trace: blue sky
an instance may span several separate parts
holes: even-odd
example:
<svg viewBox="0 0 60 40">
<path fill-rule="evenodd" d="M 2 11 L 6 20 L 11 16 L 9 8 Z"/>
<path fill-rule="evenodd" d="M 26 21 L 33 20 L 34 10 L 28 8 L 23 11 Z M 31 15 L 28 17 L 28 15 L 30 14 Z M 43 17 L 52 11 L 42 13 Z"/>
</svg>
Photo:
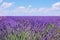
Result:
<svg viewBox="0 0 60 40">
<path fill-rule="evenodd" d="M 3 16 L 60 16 L 60 0 L 0 0 L 0 15 Z"/>
<path fill-rule="evenodd" d="M 4 0 L 4 2 L 14 2 L 14 7 L 21 6 L 26 6 L 27 7 L 29 5 L 33 5 L 31 6 L 39 8 L 42 7 L 50 7 L 53 3 L 60 2 L 60 0 Z"/>
</svg>

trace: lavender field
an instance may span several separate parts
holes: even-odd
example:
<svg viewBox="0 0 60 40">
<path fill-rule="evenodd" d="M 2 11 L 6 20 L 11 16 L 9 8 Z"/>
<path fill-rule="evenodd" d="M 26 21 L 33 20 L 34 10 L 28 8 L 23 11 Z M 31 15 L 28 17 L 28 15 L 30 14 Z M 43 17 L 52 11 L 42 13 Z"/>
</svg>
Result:
<svg viewBox="0 0 60 40">
<path fill-rule="evenodd" d="M 4 16 L 0 17 L 0 40 L 60 40 L 60 17 L 58 16 Z"/>
</svg>

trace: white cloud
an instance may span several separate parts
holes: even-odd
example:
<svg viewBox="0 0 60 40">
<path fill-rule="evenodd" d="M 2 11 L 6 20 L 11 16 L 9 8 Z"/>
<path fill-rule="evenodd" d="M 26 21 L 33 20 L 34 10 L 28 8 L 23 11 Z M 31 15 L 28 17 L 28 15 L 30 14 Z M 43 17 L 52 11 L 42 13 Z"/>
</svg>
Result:
<svg viewBox="0 0 60 40">
<path fill-rule="evenodd" d="M 55 10 L 60 10 L 60 2 L 56 2 L 58 3 L 54 3 L 52 6 L 52 9 Z"/>
<path fill-rule="evenodd" d="M 0 0 L 0 2 L 1 4 L 3 0 Z"/>
<path fill-rule="evenodd" d="M 12 11 L 6 9 L 10 7 L 11 7 L 13 3 L 11 2 L 3 2 L 0 6 L 0 15 L 10 15 L 10 12 Z M 1 1 L 2 1 L 3 0 L 1 0 Z"/>
<path fill-rule="evenodd" d="M 57 13 L 56 11 L 58 11 L 60 13 L 59 11 L 60 11 L 60 2 L 57 2 L 57 3 L 52 4 L 52 6 L 50 8 L 41 8 L 39 9 L 40 13 L 47 13 L 48 14 L 48 13 L 51 14 L 52 12 L 55 13 L 55 12 Z M 50 13 L 49 12 L 50 12 Z"/>
<path fill-rule="evenodd" d="M 18 12 L 16 13 L 19 14 L 26 15 L 24 14 L 31 15 L 41 15 L 39 16 L 44 15 L 49 16 L 47 15 L 51 16 L 54 15 L 52 16 L 56 15 L 60 15 L 60 2 L 59 2 L 52 4 L 53 5 L 49 8 L 33 8 L 30 4 L 27 8 L 25 7 L 21 7 L 19 8 L 18 6 L 17 11 L 16 10 L 13 12 Z"/>
<path fill-rule="evenodd" d="M 25 7 L 23 6 L 18 7 L 21 9 L 25 9 Z"/>
<path fill-rule="evenodd" d="M 56 2 L 58 3 L 54 3 L 52 6 L 52 7 L 56 7 L 60 8 L 60 2 Z"/>
<path fill-rule="evenodd" d="M 48 12 L 48 8 L 39 8 L 38 11 L 40 13 L 44 13 Z"/>
<path fill-rule="evenodd" d="M 11 7 L 13 3 L 5 2 L 3 2 L 3 3 L 0 7 L 4 9 L 7 8 Z"/>
<path fill-rule="evenodd" d="M 0 13 L 0 15 L 4 15 L 3 14 L 6 15 L 10 15 L 14 16 L 12 15 L 17 16 L 22 16 L 20 15 L 24 16 L 28 15 L 26 16 L 30 15 L 28 16 L 34 16 L 32 15 L 37 16 L 37 15 L 40 16 L 59 16 L 60 14 L 60 2 L 59 2 L 52 4 L 53 5 L 49 8 L 33 8 L 32 5 L 28 5 L 28 7 L 22 6 L 20 6 L 10 11 L 11 10 L 7 11 L 9 10 L 2 10 Z M 3 3 L 1 7 L 5 8 L 9 8 L 12 4 L 13 3 Z M 5 13 L 6 14 L 4 14 L 4 13 Z"/>
<path fill-rule="evenodd" d="M 27 8 L 23 6 L 19 6 L 21 7 L 16 8 L 13 10 L 11 11 L 15 12 L 19 13 L 17 12 L 22 13 L 26 13 L 27 12 Z"/>
</svg>

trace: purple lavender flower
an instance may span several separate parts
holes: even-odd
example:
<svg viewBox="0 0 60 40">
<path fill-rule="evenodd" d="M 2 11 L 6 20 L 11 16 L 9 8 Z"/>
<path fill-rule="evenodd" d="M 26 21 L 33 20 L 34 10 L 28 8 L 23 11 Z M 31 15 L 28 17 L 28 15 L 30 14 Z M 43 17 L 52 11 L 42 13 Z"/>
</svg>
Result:
<svg viewBox="0 0 60 40">
<path fill-rule="evenodd" d="M 43 16 L 31 16 L 33 17 L 25 16 L 2 16 L 2 19 L 0 21 L 0 36 L 1 40 L 3 39 L 4 40 L 3 36 L 7 38 L 4 39 L 8 38 L 9 39 L 8 35 L 9 36 L 10 35 L 13 36 L 13 39 L 15 34 L 16 37 L 14 38 L 19 39 L 20 39 L 19 37 L 20 37 L 23 37 L 24 36 L 25 38 L 24 33 L 27 33 L 28 31 L 29 35 L 28 38 L 25 39 L 32 38 L 30 40 L 58 40 L 60 37 L 60 36 L 56 35 L 59 34 L 60 34 L 60 17 L 55 16 L 57 17 L 54 17 L 50 16 L 52 17 L 45 16 L 41 17 Z M 20 35 L 18 38 L 17 34 L 18 36 L 18 32 L 22 34 L 23 35 Z M 21 38 L 21 39 L 21 40 L 23 39 Z M 12 34 L 13 35 L 11 35 L 11 34 Z M 39 39 L 39 38 L 40 38 L 41 39 Z"/>
</svg>

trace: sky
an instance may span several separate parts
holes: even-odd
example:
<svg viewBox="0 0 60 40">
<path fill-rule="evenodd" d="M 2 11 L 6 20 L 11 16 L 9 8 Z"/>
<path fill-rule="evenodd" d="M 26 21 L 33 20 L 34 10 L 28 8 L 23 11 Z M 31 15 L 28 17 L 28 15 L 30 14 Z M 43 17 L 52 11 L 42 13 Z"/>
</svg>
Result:
<svg viewBox="0 0 60 40">
<path fill-rule="evenodd" d="M 0 16 L 60 16 L 60 0 L 0 0 Z"/>
</svg>

